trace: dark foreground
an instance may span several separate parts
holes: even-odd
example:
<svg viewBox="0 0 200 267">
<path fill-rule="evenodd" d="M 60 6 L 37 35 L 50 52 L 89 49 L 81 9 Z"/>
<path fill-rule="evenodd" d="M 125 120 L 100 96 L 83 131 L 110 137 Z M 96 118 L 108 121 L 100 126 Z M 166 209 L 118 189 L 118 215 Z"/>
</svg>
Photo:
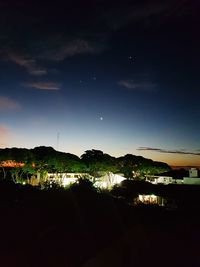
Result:
<svg viewBox="0 0 200 267">
<path fill-rule="evenodd" d="M 65 266 L 82 266 L 86 267 L 101 266 L 127 267 L 132 266 L 200 266 L 199 250 L 200 246 L 200 210 L 197 205 L 176 210 L 167 210 L 163 208 L 154 206 L 148 206 L 133 207 L 118 199 L 114 198 L 107 194 L 99 193 L 89 185 L 75 186 L 68 190 L 59 189 L 42 191 L 29 187 L 22 187 L 6 183 L 0 183 L 0 266 L 6 267 Z"/>
</svg>

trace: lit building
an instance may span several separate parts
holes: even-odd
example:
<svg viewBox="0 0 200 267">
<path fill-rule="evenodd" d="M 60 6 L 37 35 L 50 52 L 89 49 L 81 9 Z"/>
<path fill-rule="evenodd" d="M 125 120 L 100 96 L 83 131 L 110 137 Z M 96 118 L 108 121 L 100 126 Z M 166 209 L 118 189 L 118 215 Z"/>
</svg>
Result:
<svg viewBox="0 0 200 267">
<path fill-rule="evenodd" d="M 63 186 L 67 186 L 78 181 L 78 179 L 83 178 L 85 178 L 92 179 L 93 177 L 86 173 L 47 173 L 46 178 L 45 176 L 45 181 L 49 181 L 56 182 Z"/>
<path fill-rule="evenodd" d="M 176 179 L 170 176 L 163 176 L 165 175 L 160 176 L 156 176 L 150 175 L 146 176 L 146 181 L 151 183 L 154 184 L 162 184 L 166 185 L 171 184 L 178 184 L 195 185 L 200 185 L 200 179 L 198 176 L 198 169 L 194 168 L 191 168 L 189 171 L 189 177 L 184 177 L 181 179 Z"/>
<path fill-rule="evenodd" d="M 153 184 L 163 184 L 167 185 L 173 183 L 173 178 L 168 176 L 154 176 L 150 175 L 152 176 L 146 176 L 146 180 L 147 182 L 151 182 Z"/>
<path fill-rule="evenodd" d="M 195 168 L 191 168 L 189 171 L 189 177 L 184 177 L 183 180 L 183 184 L 194 185 L 200 185 L 200 178 L 198 176 L 198 170 Z"/>
<path fill-rule="evenodd" d="M 149 195 L 143 194 L 139 194 L 137 198 L 134 200 L 134 204 L 137 205 L 143 203 L 141 204 L 154 205 L 164 206 L 164 198 L 160 196 L 157 196 L 153 194 Z"/>
</svg>

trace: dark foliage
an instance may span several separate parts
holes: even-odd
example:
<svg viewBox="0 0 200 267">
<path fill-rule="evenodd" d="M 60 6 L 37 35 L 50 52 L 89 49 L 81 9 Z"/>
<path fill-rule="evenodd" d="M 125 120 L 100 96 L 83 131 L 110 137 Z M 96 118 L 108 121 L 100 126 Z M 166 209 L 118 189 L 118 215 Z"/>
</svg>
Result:
<svg viewBox="0 0 200 267">
<path fill-rule="evenodd" d="M 133 171 L 137 174 L 135 175 L 143 176 L 147 174 L 154 174 L 163 172 L 169 170 L 170 168 L 166 163 L 158 162 L 153 161 L 142 157 L 129 154 L 122 157 L 116 158 L 104 153 L 99 150 L 87 150 L 80 158 L 75 155 L 69 153 L 59 152 L 50 147 L 39 146 L 29 150 L 27 149 L 12 148 L 0 149 L 0 162 L 7 160 L 12 160 L 16 162 L 20 162 L 25 163 L 25 167 L 20 171 L 20 176 L 29 176 L 34 173 L 33 167 L 33 163 L 35 171 L 39 171 L 41 172 L 45 170 L 51 172 L 86 172 L 98 178 L 99 173 L 106 172 L 110 171 L 114 173 L 120 172 L 124 174 L 128 178 L 133 178 Z"/>
<path fill-rule="evenodd" d="M 197 206 L 193 209 L 184 208 L 174 211 L 170 211 L 157 207 L 133 207 L 118 198 L 114 198 L 109 195 L 96 191 L 88 181 L 81 181 L 68 190 L 53 188 L 45 191 L 29 186 L 21 186 L 11 182 L 2 181 L 0 185 L 0 210 L 1 214 L 0 227 L 0 249 L 1 265 L 5 267 L 18 266 L 23 267 L 48 266 L 115 266 L 119 267 L 126 266 L 161 266 L 177 266 L 198 266 L 199 260 L 196 256 L 196 250 L 200 235 L 199 227 L 200 219 Z M 137 186 L 138 193 L 151 190 L 147 184 L 137 182 L 127 181 L 122 185 L 125 190 L 133 191 Z M 185 193 L 181 195 L 177 188 L 166 187 L 165 191 L 178 194 L 179 198 L 182 198 L 188 189 L 183 188 Z M 198 195 L 197 189 L 191 188 L 192 193 Z M 158 191 L 162 192 L 163 188 L 158 186 Z M 164 257 L 168 251 L 167 258 Z M 157 253 L 155 258 L 155 249 Z"/>
</svg>

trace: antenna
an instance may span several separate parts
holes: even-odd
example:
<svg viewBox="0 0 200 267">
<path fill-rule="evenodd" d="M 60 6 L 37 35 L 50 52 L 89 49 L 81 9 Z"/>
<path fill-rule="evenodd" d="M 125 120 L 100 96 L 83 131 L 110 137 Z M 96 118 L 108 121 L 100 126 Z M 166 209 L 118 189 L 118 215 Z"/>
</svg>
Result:
<svg viewBox="0 0 200 267">
<path fill-rule="evenodd" d="M 59 144 L 60 134 L 61 133 L 57 132 L 57 145 L 56 149 L 58 152 L 59 148 Z"/>
</svg>

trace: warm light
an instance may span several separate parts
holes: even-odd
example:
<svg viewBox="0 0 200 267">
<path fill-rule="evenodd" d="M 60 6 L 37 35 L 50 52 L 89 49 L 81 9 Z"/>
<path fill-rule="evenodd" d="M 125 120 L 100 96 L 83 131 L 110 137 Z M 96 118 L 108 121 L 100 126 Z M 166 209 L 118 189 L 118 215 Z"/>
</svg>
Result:
<svg viewBox="0 0 200 267">
<path fill-rule="evenodd" d="M 153 195 L 140 195 L 138 196 L 139 200 L 140 201 L 145 204 L 157 204 L 158 198 L 158 197 L 152 194 Z"/>
<path fill-rule="evenodd" d="M 25 164 L 21 162 L 16 162 L 12 160 L 5 160 L 7 161 L 2 161 L 0 164 L 1 167 L 23 167 Z"/>
</svg>

